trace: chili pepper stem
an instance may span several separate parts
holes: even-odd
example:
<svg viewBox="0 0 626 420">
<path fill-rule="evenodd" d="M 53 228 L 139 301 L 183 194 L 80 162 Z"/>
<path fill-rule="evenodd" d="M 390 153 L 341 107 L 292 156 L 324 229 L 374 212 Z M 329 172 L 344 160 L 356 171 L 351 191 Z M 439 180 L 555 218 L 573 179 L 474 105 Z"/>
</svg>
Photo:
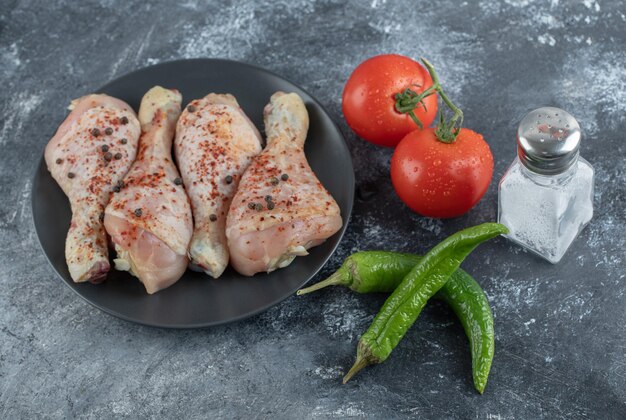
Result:
<svg viewBox="0 0 626 420">
<path fill-rule="evenodd" d="M 296 292 L 297 295 L 302 295 L 310 293 L 321 289 L 330 286 L 347 284 L 345 283 L 349 280 L 347 271 L 342 265 L 337 271 L 327 278 L 311 286 L 301 289 Z"/>
<path fill-rule="evenodd" d="M 355 362 L 348 372 L 344 377 L 342 381 L 343 384 L 345 384 L 357 373 L 362 369 L 369 365 L 370 364 L 366 357 L 364 357 L 359 354 L 358 354 Z"/>
</svg>

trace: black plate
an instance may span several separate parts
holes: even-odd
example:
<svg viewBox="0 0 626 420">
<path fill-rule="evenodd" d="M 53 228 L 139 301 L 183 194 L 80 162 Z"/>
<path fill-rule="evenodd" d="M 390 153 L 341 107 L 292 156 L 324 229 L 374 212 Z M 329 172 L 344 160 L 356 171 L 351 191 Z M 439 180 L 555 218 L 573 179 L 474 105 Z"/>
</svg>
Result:
<svg viewBox="0 0 626 420">
<path fill-rule="evenodd" d="M 352 208 L 354 189 L 354 175 L 350 154 L 341 132 L 320 104 L 301 88 L 279 76 L 258 67 L 233 61 L 214 59 L 195 59 L 169 62 L 145 68 L 123 76 L 96 90 L 124 100 L 137 110 L 144 93 L 155 85 L 178 89 L 183 95 L 183 103 L 202 97 L 211 92 L 234 94 L 243 109 L 260 130 L 262 130 L 262 111 L 272 94 L 279 90 L 298 93 L 306 104 L 310 119 L 310 128 L 305 146 L 306 155 L 313 170 L 338 203 L 344 223 L 342 229 L 323 244 L 312 249 L 309 256 L 296 258 L 289 267 L 267 274 L 258 274 L 251 278 L 240 276 L 231 267 L 217 280 L 188 270 L 174 286 L 149 296 L 138 280 L 127 273 L 112 269 L 106 282 L 99 285 L 77 284 L 72 281 L 65 262 L 64 245 L 71 217 L 69 202 L 49 173 L 42 157 L 34 178 L 32 196 L 32 208 L 35 227 L 43 250 L 53 268 L 71 289 L 90 303 L 108 313 L 127 320 L 151 326 L 178 328 L 205 327 L 239 320 L 263 311 L 288 297 L 313 277 L 322 267 L 335 250 L 345 231 Z"/>
</svg>

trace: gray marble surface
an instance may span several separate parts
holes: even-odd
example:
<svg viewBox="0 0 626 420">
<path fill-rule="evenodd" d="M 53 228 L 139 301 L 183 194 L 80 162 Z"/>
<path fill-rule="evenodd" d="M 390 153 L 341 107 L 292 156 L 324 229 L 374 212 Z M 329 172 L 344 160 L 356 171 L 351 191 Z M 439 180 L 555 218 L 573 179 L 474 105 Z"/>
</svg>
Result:
<svg viewBox="0 0 626 420">
<path fill-rule="evenodd" d="M 508 0 L 504 2 L 333 1 L 177 2 L 116 1 L 47 2 L 3 0 L 0 5 L 0 197 L 0 418 L 69 417 L 305 418 L 346 417 L 396 418 L 405 417 L 506 419 L 513 418 L 626 418 L 626 209 L 626 112 L 626 12 L 621 1 L 558 1 Z M 176 331 L 147 328 L 113 318 L 83 302 L 56 278 L 39 248 L 31 220 L 30 202 L 31 176 L 46 143 L 64 117 L 69 99 L 91 92 L 113 78 L 154 63 L 186 57 L 221 57 L 250 62 L 270 69 L 302 85 L 325 105 L 345 134 L 353 156 L 358 185 L 376 186 L 376 196 L 368 202 L 357 200 L 346 237 L 318 279 L 332 271 L 351 251 L 378 248 L 423 252 L 458 229 L 496 218 L 497 182 L 515 155 L 515 126 L 528 109 L 547 104 L 563 107 L 578 118 L 585 134 L 582 155 L 596 167 L 595 217 L 559 265 L 550 265 L 500 238 L 482 246 L 463 265 L 483 286 L 491 302 L 496 320 L 496 353 L 487 391 L 481 397 L 472 388 L 469 348 L 459 323 L 443 304 L 431 303 L 387 362 L 362 372 L 346 386 L 339 380 L 353 360 L 356 342 L 384 300 L 384 296 L 359 296 L 342 289 L 328 290 L 309 297 L 292 297 L 263 314 L 235 324 L 203 330 Z M 390 150 L 375 147 L 356 138 L 342 119 L 339 94 L 352 68 L 368 56 L 389 52 L 428 57 L 436 66 L 449 91 L 466 112 L 466 126 L 484 134 L 495 155 L 494 181 L 484 199 L 468 215 L 449 221 L 425 219 L 410 212 L 395 196 L 388 177 Z"/>
</svg>

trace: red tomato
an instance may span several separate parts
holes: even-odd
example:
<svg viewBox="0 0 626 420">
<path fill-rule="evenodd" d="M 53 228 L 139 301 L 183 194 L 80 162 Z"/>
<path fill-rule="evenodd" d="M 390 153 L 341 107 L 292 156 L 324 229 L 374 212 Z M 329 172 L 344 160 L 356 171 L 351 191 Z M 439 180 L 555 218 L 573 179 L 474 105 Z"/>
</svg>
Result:
<svg viewBox="0 0 626 420">
<path fill-rule="evenodd" d="M 432 80 L 427 70 L 419 63 L 407 57 L 394 54 L 374 56 L 363 62 L 353 71 L 344 88 L 342 99 L 342 108 L 344 116 L 349 126 L 362 138 L 374 144 L 390 147 L 396 146 L 404 136 L 418 128 L 416 124 L 408 114 L 401 113 L 395 110 L 395 95 L 409 88 L 419 94 L 432 85 Z M 428 127 L 434 119 L 437 113 L 437 95 L 433 94 L 424 99 L 426 109 L 420 105 L 413 111 L 424 127 Z"/>
<path fill-rule="evenodd" d="M 470 210 L 483 197 L 489 186 L 493 170 L 493 157 L 489 147 L 480 134 L 465 128 L 461 129 L 454 143 L 443 143 L 436 138 L 434 128 L 413 131 L 401 141 L 395 150 L 391 162 L 391 179 L 398 196 L 414 211 L 424 216 L 438 218 L 448 218 L 460 216 Z"/>
</svg>

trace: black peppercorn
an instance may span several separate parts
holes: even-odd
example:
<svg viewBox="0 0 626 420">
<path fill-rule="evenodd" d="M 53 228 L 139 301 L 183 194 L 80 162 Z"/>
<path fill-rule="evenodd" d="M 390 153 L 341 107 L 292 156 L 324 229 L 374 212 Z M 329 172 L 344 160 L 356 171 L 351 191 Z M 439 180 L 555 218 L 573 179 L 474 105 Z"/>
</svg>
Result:
<svg viewBox="0 0 626 420">
<path fill-rule="evenodd" d="M 68 172 L 67 177 L 71 179 L 75 177 L 75 174 L 72 172 Z"/>
<path fill-rule="evenodd" d="M 111 127 L 107 127 L 104 131 L 106 135 L 111 135 L 113 133 L 113 129 Z"/>
<path fill-rule="evenodd" d="M 275 204 L 271 201 L 267 203 L 267 206 L 268 210 L 273 210 L 275 208 Z"/>
<path fill-rule="evenodd" d="M 122 154 L 118 152 L 118 154 L 117 152 L 114 156 L 114 159 L 119 160 L 122 158 Z"/>
<path fill-rule="evenodd" d="M 194 105 L 190 105 L 187 107 L 187 111 L 190 112 L 194 112 L 196 111 L 196 107 Z"/>
<path fill-rule="evenodd" d="M 122 125 L 126 125 L 129 121 L 127 117 L 125 116 L 124 116 L 119 119 L 121 120 L 119 120 Z"/>
<path fill-rule="evenodd" d="M 121 190 L 126 186 L 124 182 L 120 180 L 116 183 L 116 187 L 120 190 Z"/>
<path fill-rule="evenodd" d="M 112 191 L 116 193 L 120 192 L 121 188 L 117 185 L 115 186 L 114 186 L 112 190 L 114 190 Z"/>
<path fill-rule="evenodd" d="M 225 177 L 225 183 L 227 184 L 231 184 L 233 181 L 233 177 L 230 175 L 229 175 Z"/>
<path fill-rule="evenodd" d="M 127 143 L 127 139 L 126 138 L 122 138 L 121 140 L 121 144 L 125 144 Z"/>
<path fill-rule="evenodd" d="M 270 184 L 273 185 L 278 185 L 279 181 L 278 178 L 274 177 L 273 176 L 270 180 Z"/>
<path fill-rule="evenodd" d="M 134 211 L 135 216 L 138 217 L 142 216 L 142 209 L 140 208 L 136 209 Z"/>
<path fill-rule="evenodd" d="M 272 196 L 270 195 L 266 195 L 265 197 L 265 201 L 267 202 L 271 202 L 272 200 Z"/>
<path fill-rule="evenodd" d="M 283 181 L 287 181 L 289 179 L 289 175 L 285 173 L 284 172 L 281 176 L 281 180 Z"/>
<path fill-rule="evenodd" d="M 175 185 L 182 185 L 182 183 L 183 183 L 181 178 L 179 177 L 178 177 L 173 180 L 173 181 Z"/>
<path fill-rule="evenodd" d="M 258 211 L 262 211 L 263 209 L 263 205 L 259 203 L 256 203 L 255 206 L 255 210 Z"/>
<path fill-rule="evenodd" d="M 213 222 L 215 222 L 217 220 L 217 216 L 216 214 L 212 214 L 209 216 L 209 220 Z"/>
<path fill-rule="evenodd" d="M 107 161 L 110 161 L 111 160 L 113 156 L 111 152 L 106 152 L 104 155 L 104 159 Z"/>
<path fill-rule="evenodd" d="M 61 164 L 63 163 L 63 159 L 59 158 L 56 159 L 56 164 Z"/>
<path fill-rule="evenodd" d="M 104 152 L 108 152 L 109 148 L 109 146 L 107 145 L 103 145 L 101 148 L 102 151 Z"/>
<path fill-rule="evenodd" d="M 100 130 L 97 128 L 95 128 L 91 130 L 91 134 L 95 137 L 98 137 L 100 134 Z"/>
</svg>

